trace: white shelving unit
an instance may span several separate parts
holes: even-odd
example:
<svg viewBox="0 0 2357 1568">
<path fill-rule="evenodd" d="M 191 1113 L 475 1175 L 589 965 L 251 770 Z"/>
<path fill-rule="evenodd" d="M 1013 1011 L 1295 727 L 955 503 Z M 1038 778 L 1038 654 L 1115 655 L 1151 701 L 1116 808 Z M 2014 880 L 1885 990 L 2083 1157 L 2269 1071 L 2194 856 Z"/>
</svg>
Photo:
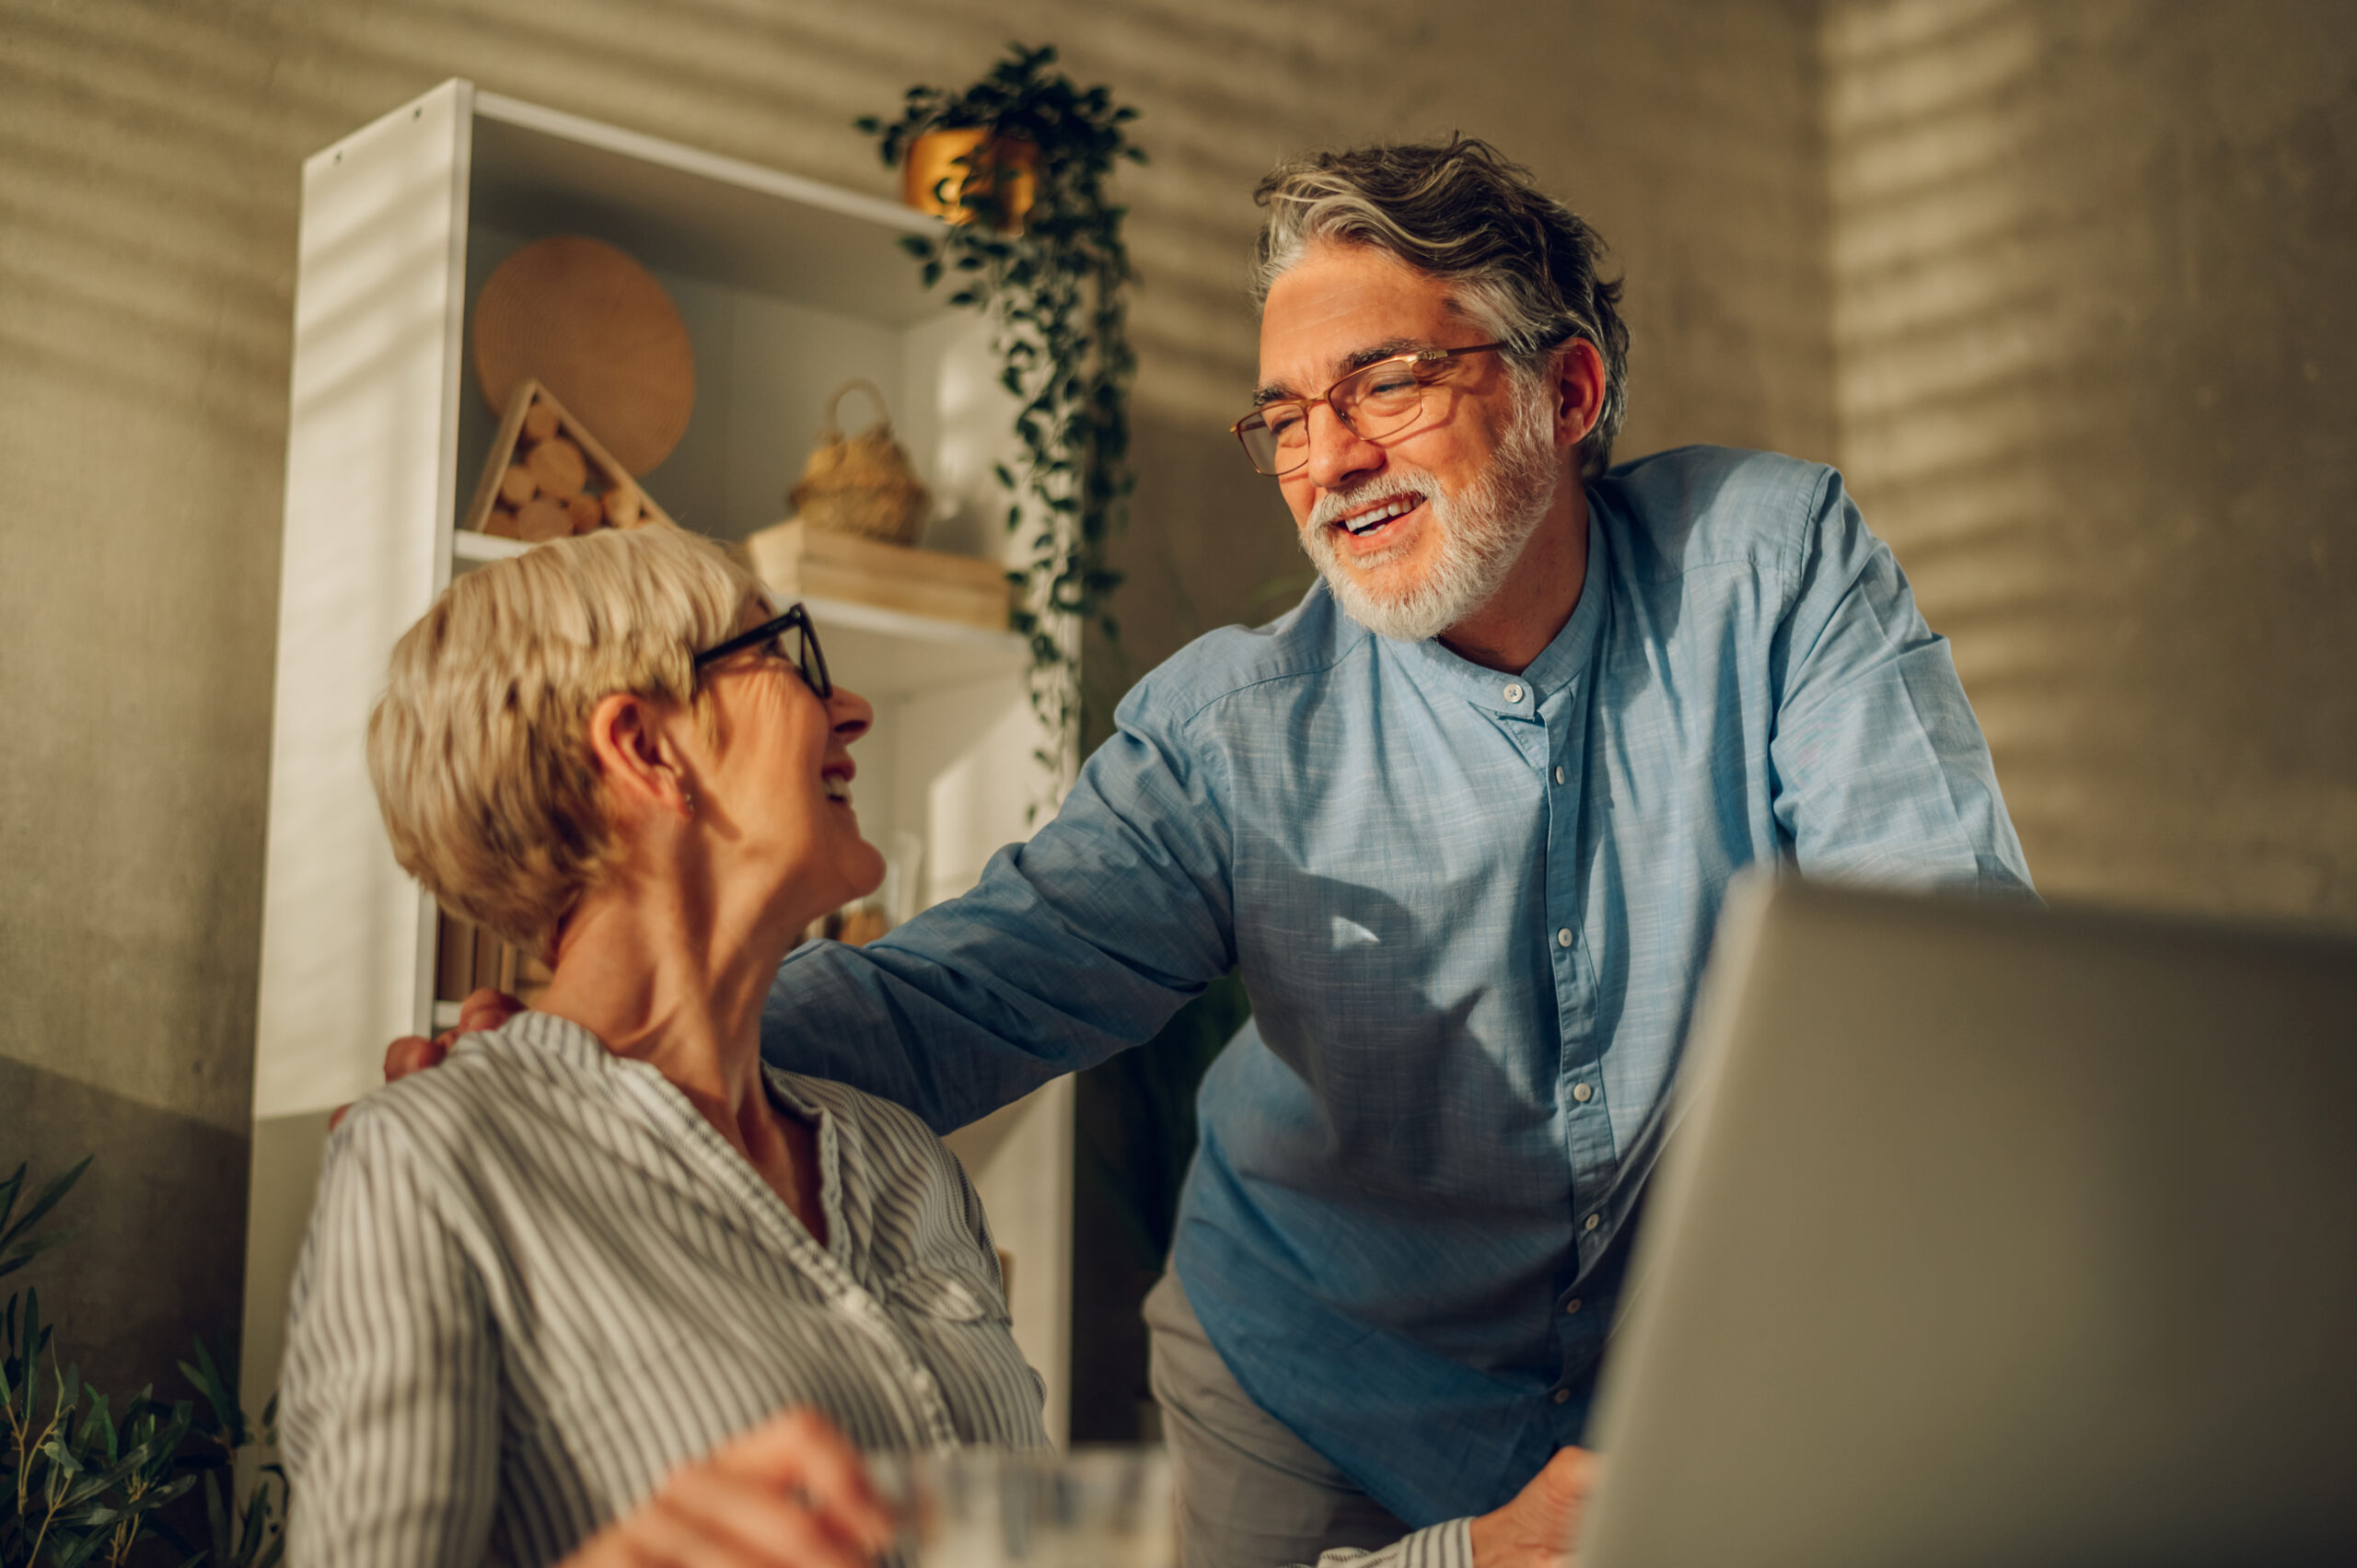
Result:
<svg viewBox="0 0 2357 1568">
<path fill-rule="evenodd" d="M 255 1093 L 243 1376 L 254 1409 L 277 1377 L 287 1283 L 308 1219 L 328 1111 L 375 1088 L 389 1040 L 435 1028 L 433 903 L 390 859 L 366 773 L 361 738 L 393 643 L 454 575 L 525 548 L 454 526 L 492 439 L 493 420 L 473 383 L 467 334 L 473 296 L 500 259 L 546 233 L 591 233 L 646 263 L 678 303 L 697 351 L 697 410 L 678 451 L 642 481 L 682 524 L 729 540 L 778 521 L 834 386 L 856 374 L 884 387 L 900 436 L 937 497 L 928 546 L 982 555 L 996 552 L 992 466 L 1008 447 L 1010 419 L 980 320 L 922 289 L 898 240 L 935 221 L 875 199 L 490 94 L 454 79 L 318 154 L 304 166 Z M 964 891 L 997 846 L 1027 834 L 1028 807 L 1054 784 L 1034 759 L 1042 737 L 1026 697 L 1021 638 L 862 604 L 807 599 L 838 679 L 876 703 L 878 723 L 856 749 L 862 827 L 880 845 L 922 840 L 919 906 Z M 1071 1090 L 1066 1079 L 953 1138 L 1016 1264 L 1016 1335 L 1047 1384 L 1050 1431 L 1063 1434 L 1069 1355 Z"/>
</svg>

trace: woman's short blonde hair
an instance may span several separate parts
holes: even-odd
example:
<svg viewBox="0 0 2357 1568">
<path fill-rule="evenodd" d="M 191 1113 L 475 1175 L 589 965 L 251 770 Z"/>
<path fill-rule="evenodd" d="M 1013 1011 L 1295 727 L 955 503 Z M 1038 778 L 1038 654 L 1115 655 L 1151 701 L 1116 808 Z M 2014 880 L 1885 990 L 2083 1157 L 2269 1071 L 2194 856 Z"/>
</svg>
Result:
<svg viewBox="0 0 2357 1568">
<path fill-rule="evenodd" d="M 396 859 L 451 911 L 532 953 L 546 955 L 560 919 L 605 871 L 614 848 L 586 725 L 597 702 L 618 691 L 700 709 L 692 656 L 733 635 L 749 605 L 764 601 L 759 581 L 712 541 L 661 525 L 555 541 L 458 577 L 394 647 L 387 688 L 369 718 L 366 745 L 368 767 Z"/>
</svg>

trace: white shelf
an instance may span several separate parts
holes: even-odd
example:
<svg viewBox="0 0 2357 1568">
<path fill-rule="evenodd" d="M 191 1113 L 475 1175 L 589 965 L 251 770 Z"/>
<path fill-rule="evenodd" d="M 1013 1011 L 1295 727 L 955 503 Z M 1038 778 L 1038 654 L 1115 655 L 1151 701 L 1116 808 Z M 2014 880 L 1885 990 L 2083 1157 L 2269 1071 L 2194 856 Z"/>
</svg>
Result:
<svg viewBox="0 0 2357 1568">
<path fill-rule="evenodd" d="M 926 291 L 898 238 L 942 232 L 941 221 L 898 204 L 493 94 L 475 92 L 470 199 L 478 210 L 497 210 L 509 224 L 552 233 L 574 229 L 600 234 L 657 271 L 674 270 L 903 327 L 945 309 L 937 291 Z"/>
<path fill-rule="evenodd" d="M 807 597 L 802 599 L 819 631 L 831 675 L 844 686 L 879 703 L 1017 676 L 1028 669 L 1032 659 L 1027 640 L 1012 631 L 996 632 L 856 602 Z"/>
<path fill-rule="evenodd" d="M 801 600 L 818 626 L 831 674 L 843 685 L 878 703 L 1023 674 L 1032 662 L 1028 639 L 1010 630 L 997 631 L 856 601 L 805 596 Z M 453 563 L 459 570 L 518 556 L 533 546 L 525 541 L 465 530 L 453 531 Z"/>
<path fill-rule="evenodd" d="M 523 554 L 533 546 L 528 541 L 458 528 L 453 534 L 453 555 L 456 562 L 479 564 L 512 558 Z"/>
<path fill-rule="evenodd" d="M 672 296 L 697 346 L 697 414 L 672 457 L 639 480 L 681 524 L 725 540 L 774 522 L 837 384 L 855 375 L 882 386 L 899 435 L 936 501 L 923 541 L 932 549 L 987 556 L 1002 538 L 993 466 L 1008 455 L 1013 404 L 998 383 L 987 322 L 924 289 L 900 241 L 941 226 L 886 202 L 485 92 L 452 80 L 308 159 L 298 239 L 271 803 L 255 1071 L 255 1147 L 275 1171 L 316 1168 L 328 1109 L 375 1087 L 388 1040 L 452 1027 L 457 1008 L 435 1001 L 435 910 L 392 859 L 365 768 L 364 729 L 394 644 L 453 575 L 521 554 L 528 544 L 457 528 L 496 424 L 475 389 L 466 335 L 473 293 L 502 258 L 548 233 L 588 233 L 637 256 Z M 925 902 L 964 891 L 997 848 L 1024 835 L 1054 775 L 1037 761 L 1044 737 L 1026 693 L 1029 652 L 1022 635 L 858 603 L 807 598 L 837 680 L 877 703 L 877 725 L 858 750 L 862 828 L 880 843 L 913 843 Z M 1049 1430 L 1062 1434 L 1069 1340 L 1071 1088 L 1060 1082 L 1025 1102 L 1020 1128 L 969 1167 L 1000 1238 L 1019 1258 L 1015 1334 L 1046 1380 Z M 257 1180 L 248 1226 L 246 1394 L 259 1403 L 275 1376 L 287 1283 L 310 1203 L 306 1179 Z"/>
</svg>

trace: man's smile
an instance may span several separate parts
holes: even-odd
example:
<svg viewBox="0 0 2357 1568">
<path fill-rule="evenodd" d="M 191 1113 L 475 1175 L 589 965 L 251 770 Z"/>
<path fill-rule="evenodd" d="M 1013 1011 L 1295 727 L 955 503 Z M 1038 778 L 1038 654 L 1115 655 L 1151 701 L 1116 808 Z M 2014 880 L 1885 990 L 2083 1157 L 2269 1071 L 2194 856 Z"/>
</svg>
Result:
<svg viewBox="0 0 2357 1568">
<path fill-rule="evenodd" d="M 1427 497 L 1416 491 L 1395 491 L 1363 502 L 1345 510 L 1329 505 L 1319 509 L 1328 515 L 1318 519 L 1319 523 L 1349 534 L 1361 549 L 1394 529 L 1392 526 L 1422 511 Z"/>
</svg>

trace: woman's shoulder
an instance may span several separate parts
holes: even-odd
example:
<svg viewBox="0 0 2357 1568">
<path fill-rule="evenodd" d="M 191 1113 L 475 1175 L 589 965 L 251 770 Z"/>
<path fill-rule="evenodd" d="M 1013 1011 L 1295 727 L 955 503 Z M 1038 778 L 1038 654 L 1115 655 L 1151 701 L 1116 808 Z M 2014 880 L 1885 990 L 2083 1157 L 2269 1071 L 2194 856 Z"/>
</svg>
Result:
<svg viewBox="0 0 2357 1568">
<path fill-rule="evenodd" d="M 459 1036 L 442 1063 L 379 1087 L 354 1104 L 330 1144 L 331 1156 L 341 1144 L 354 1152 L 401 1150 L 414 1157 L 462 1160 L 500 1141 L 494 1134 L 526 1116 L 545 1126 L 551 1099 L 575 1098 L 588 1091 L 604 1061 L 602 1048 L 569 1038 L 586 1032 L 545 1015 L 525 1013 L 494 1029 Z"/>
</svg>

